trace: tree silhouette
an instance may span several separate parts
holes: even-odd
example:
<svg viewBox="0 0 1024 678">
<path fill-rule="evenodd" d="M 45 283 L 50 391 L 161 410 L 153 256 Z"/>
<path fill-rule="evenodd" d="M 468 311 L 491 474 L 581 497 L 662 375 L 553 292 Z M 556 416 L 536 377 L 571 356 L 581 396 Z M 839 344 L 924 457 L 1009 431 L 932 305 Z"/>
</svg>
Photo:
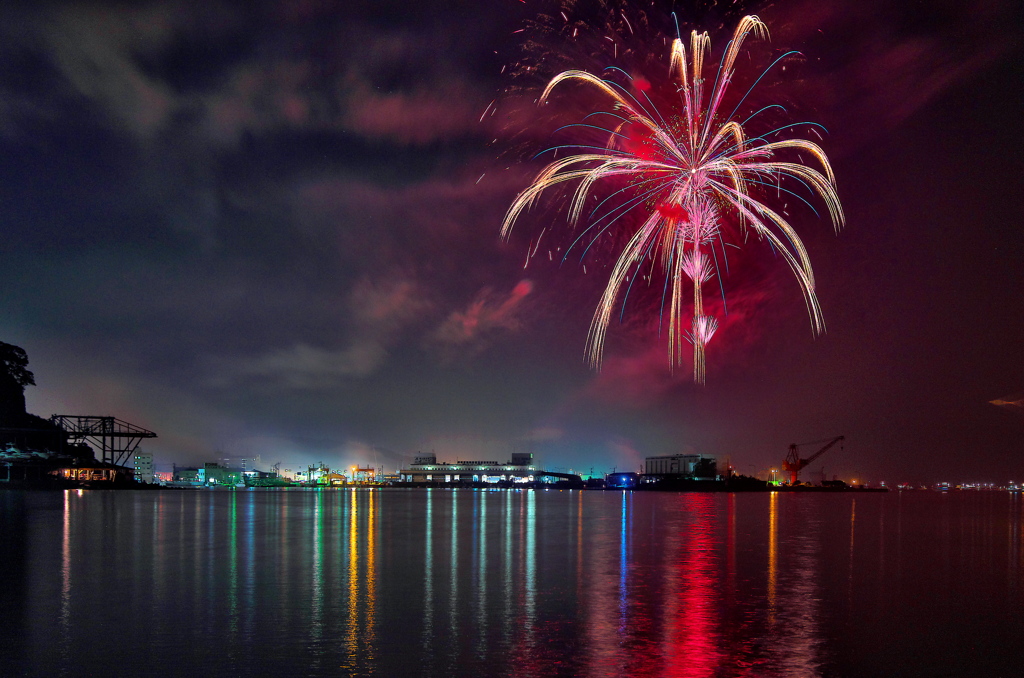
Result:
<svg viewBox="0 0 1024 678">
<path fill-rule="evenodd" d="M 34 375 L 27 369 L 28 361 L 26 352 L 20 347 L 0 342 L 0 426 L 24 426 L 24 418 L 26 414 L 24 390 L 26 385 L 34 385 Z"/>
<path fill-rule="evenodd" d="M 35 385 L 33 373 L 27 369 L 28 359 L 26 352 L 20 347 L 0 341 L 0 364 L 2 368 L 0 372 L 0 380 L 12 382 L 23 390 L 26 385 Z"/>
</svg>

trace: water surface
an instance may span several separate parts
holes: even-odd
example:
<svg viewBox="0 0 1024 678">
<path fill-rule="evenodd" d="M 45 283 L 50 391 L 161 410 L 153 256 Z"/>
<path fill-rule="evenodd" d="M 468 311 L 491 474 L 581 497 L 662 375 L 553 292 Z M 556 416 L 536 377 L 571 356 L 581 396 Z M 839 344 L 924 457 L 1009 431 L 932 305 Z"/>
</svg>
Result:
<svg viewBox="0 0 1024 678">
<path fill-rule="evenodd" d="M 995 492 L 854 494 L 740 494 L 388 489 L 384 490 L 0 492 L 1 675 L 546 676 L 1024 676 L 1024 524 L 1021 495 Z"/>
</svg>

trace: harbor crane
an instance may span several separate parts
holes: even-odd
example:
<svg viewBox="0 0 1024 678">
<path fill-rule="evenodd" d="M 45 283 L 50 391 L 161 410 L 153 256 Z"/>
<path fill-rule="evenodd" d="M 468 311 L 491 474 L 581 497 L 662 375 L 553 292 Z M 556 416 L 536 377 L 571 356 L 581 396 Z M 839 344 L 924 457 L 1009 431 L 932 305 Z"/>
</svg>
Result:
<svg viewBox="0 0 1024 678">
<path fill-rule="evenodd" d="M 142 440 L 157 437 L 156 433 L 111 416 L 62 415 L 55 414 L 50 417 L 50 421 L 64 431 L 69 442 L 80 443 L 89 443 L 99 449 L 102 462 L 119 466 L 128 462 Z"/>
<path fill-rule="evenodd" d="M 836 444 L 844 440 L 844 436 L 840 435 L 830 439 L 825 439 L 798 444 L 791 444 L 789 447 L 789 452 L 783 463 L 783 469 L 790 474 L 790 484 L 795 485 L 798 481 L 798 473 Z M 823 443 L 827 443 L 813 454 L 806 459 L 800 458 L 799 451 L 800 445 L 810 445 Z"/>
</svg>

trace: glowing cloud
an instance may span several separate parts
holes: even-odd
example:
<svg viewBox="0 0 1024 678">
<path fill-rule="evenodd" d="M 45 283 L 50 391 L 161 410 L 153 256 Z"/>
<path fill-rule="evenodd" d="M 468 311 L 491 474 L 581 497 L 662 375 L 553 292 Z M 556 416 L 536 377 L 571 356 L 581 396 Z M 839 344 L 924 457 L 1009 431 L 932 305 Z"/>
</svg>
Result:
<svg viewBox="0 0 1024 678">
<path fill-rule="evenodd" d="M 451 313 L 434 333 L 434 339 L 440 344 L 463 346 L 479 340 L 481 336 L 498 329 L 513 330 L 519 328 L 518 309 L 523 299 L 532 292 L 533 284 L 528 280 L 521 280 L 505 298 L 497 297 L 491 290 L 483 290 L 465 310 Z"/>
</svg>

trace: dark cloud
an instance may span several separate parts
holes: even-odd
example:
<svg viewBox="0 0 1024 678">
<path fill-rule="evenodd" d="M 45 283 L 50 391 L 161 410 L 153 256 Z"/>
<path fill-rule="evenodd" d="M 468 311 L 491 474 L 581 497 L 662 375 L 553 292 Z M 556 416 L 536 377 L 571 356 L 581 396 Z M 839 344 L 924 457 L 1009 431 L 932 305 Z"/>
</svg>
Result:
<svg viewBox="0 0 1024 678">
<path fill-rule="evenodd" d="M 300 342 L 253 358 L 230 360 L 225 374 L 214 379 L 216 386 L 224 388 L 252 387 L 255 383 L 269 394 L 285 393 L 294 390 L 329 390 L 337 387 L 340 380 L 368 377 L 378 370 L 387 359 L 389 350 L 400 341 L 402 332 L 428 309 L 430 304 L 411 282 L 387 278 L 378 282 L 362 279 L 351 291 L 345 312 L 351 331 L 346 344 L 340 348 L 319 348 Z"/>
</svg>

